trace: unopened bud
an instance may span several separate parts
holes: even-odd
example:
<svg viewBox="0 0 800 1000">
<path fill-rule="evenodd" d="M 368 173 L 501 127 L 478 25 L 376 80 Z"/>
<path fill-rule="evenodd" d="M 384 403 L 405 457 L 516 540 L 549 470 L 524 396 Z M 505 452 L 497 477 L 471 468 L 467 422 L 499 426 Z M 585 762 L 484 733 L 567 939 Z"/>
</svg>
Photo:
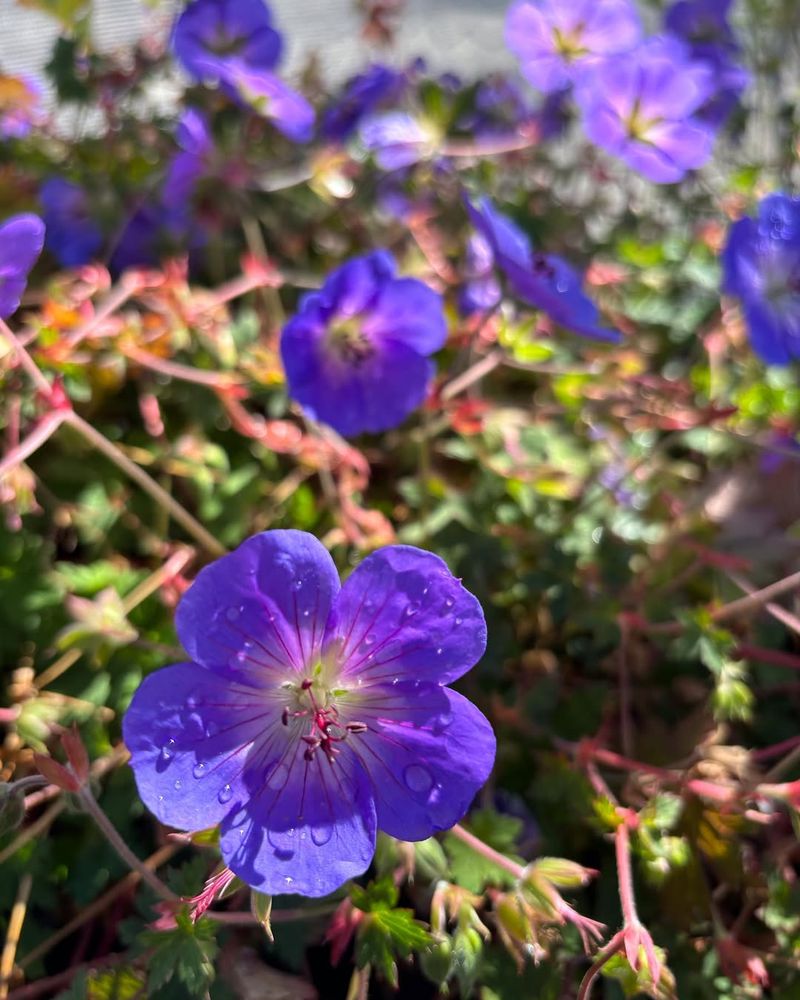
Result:
<svg viewBox="0 0 800 1000">
<path fill-rule="evenodd" d="M 274 941 L 271 925 L 272 896 L 252 889 L 250 899 L 251 911 L 257 922 L 262 928 L 270 941 Z"/>
<path fill-rule="evenodd" d="M 419 959 L 422 970 L 426 977 L 437 986 L 441 992 L 445 992 L 445 984 L 451 973 L 453 961 L 453 948 L 451 939 L 447 935 L 440 938 L 430 943 L 424 950 L 419 953 Z"/>
<path fill-rule="evenodd" d="M 527 880 L 528 876 L 539 877 L 560 888 L 575 888 L 587 885 L 592 878 L 597 874 L 596 870 L 587 868 L 575 862 L 566 859 L 554 857 L 544 857 L 538 859 L 526 868 L 523 878 Z"/>
<path fill-rule="evenodd" d="M 0 835 L 11 832 L 19 827 L 23 823 L 25 812 L 24 791 L 16 789 L 14 785 L 3 782 L 0 786 Z"/>
</svg>

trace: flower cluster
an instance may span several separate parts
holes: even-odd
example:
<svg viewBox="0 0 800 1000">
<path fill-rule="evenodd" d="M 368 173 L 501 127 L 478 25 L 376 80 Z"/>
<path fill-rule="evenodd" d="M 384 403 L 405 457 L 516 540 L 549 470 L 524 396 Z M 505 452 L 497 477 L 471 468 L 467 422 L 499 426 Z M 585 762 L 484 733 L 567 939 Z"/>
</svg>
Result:
<svg viewBox="0 0 800 1000">
<path fill-rule="evenodd" d="M 164 823 L 188 831 L 220 826 L 222 859 L 241 879 L 262 892 L 323 896 L 366 869 L 372 859 L 378 829 L 403 840 L 421 840 L 452 826 L 463 815 L 494 764 L 495 739 L 487 720 L 469 701 L 447 687 L 482 657 L 487 635 L 481 606 L 436 556 L 409 546 L 390 546 L 368 556 L 341 586 L 331 557 L 315 537 L 295 530 L 260 533 L 200 572 L 178 606 L 176 628 L 190 660 L 155 672 L 141 684 L 125 717 L 123 729 L 141 799 Z"/>
<path fill-rule="evenodd" d="M 800 356 L 800 199 L 775 192 L 763 199 L 759 206 L 757 218 L 745 217 L 731 226 L 723 256 L 724 290 L 741 301 L 753 351 L 768 364 L 783 365 Z"/>
<path fill-rule="evenodd" d="M 534 252 L 529 239 L 511 219 L 496 210 L 487 197 L 483 197 L 474 202 L 466 201 L 468 212 L 479 237 L 478 251 L 483 260 L 483 272 L 468 284 L 471 290 L 468 300 L 470 306 L 486 302 L 489 308 L 497 302 L 496 287 L 489 282 L 485 264 L 488 255 L 505 276 L 514 294 L 523 301 L 544 312 L 556 323 L 576 333 L 598 340 L 619 341 L 619 333 L 601 325 L 598 309 L 582 290 L 580 276 L 566 261 L 555 255 Z M 475 266 L 475 249 L 473 244 L 471 267 Z"/>
<path fill-rule="evenodd" d="M 682 0 L 667 11 L 664 34 L 645 39 L 632 0 L 588 0 L 567 4 L 552 0 L 516 0 L 509 10 L 506 26 L 507 45 L 520 61 L 522 72 L 533 85 L 545 92 L 559 92 L 572 86 L 587 138 L 647 178 L 658 183 L 672 183 L 706 163 L 712 152 L 715 130 L 735 108 L 749 77 L 739 63 L 739 50 L 727 20 L 729 0 Z"/>
</svg>

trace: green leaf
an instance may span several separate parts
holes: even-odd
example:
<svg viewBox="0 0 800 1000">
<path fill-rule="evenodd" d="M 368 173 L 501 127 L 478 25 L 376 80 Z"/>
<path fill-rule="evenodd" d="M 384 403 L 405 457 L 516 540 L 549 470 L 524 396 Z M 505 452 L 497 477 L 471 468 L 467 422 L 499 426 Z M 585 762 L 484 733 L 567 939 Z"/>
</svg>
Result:
<svg viewBox="0 0 800 1000">
<path fill-rule="evenodd" d="M 445 849 L 451 863 L 452 880 L 473 892 L 482 892 L 487 885 L 510 886 L 515 882 L 514 876 L 449 832 L 444 839 Z M 491 810 L 477 810 L 470 818 L 468 827 L 480 840 L 516 861 L 524 863 L 514 852 L 516 839 L 522 827 L 522 821 L 515 817 L 498 814 Z"/>
</svg>

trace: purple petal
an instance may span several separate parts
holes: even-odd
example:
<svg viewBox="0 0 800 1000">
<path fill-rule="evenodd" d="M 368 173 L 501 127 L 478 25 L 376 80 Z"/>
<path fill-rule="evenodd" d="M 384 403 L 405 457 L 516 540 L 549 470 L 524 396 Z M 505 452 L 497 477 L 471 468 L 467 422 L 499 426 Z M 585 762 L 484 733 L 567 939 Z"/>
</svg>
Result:
<svg viewBox="0 0 800 1000">
<path fill-rule="evenodd" d="M 331 765 L 320 751 L 309 761 L 304 760 L 305 744 L 297 739 L 282 746 L 269 744 L 249 761 L 244 780 L 248 787 L 248 801 L 228 815 L 221 826 L 221 853 L 227 865 L 249 885 L 268 894 L 296 893 L 312 897 L 325 896 L 367 868 L 375 851 L 376 824 L 375 809 L 369 782 L 355 755 L 344 751 Z"/>
<path fill-rule="evenodd" d="M 131 762 L 140 796 L 145 804 L 164 824 L 191 832 L 217 825 L 233 807 L 248 796 L 241 773 L 254 739 L 262 742 L 270 723 L 280 725 L 279 713 L 263 691 L 228 682 L 195 663 L 183 663 L 159 670 L 146 678 L 136 692 L 123 721 L 123 738 L 131 754 Z"/>
<path fill-rule="evenodd" d="M 396 274 L 396 263 L 389 251 L 379 250 L 352 259 L 336 269 L 327 277 L 323 286 L 318 294 L 321 306 L 330 315 L 334 315 L 338 318 L 349 318 L 364 312 L 371 307 L 386 284 Z"/>
<path fill-rule="evenodd" d="M 357 678 L 361 685 L 391 683 L 394 678 L 447 683 L 467 672 L 482 657 L 486 644 L 486 626 L 481 605 L 450 572 L 446 564 L 437 555 L 409 546 L 389 546 L 370 555 L 356 568 L 343 586 L 334 607 L 325 636 L 325 657 L 335 656 L 341 667 L 343 678 Z"/>
<path fill-rule="evenodd" d="M 353 711 L 370 729 L 363 737 L 352 739 L 353 747 L 371 777 L 377 812 L 378 828 L 392 836 L 409 841 L 422 840 L 439 831 L 446 830 L 463 817 L 476 794 L 488 778 L 495 759 L 496 743 L 490 724 L 479 710 L 460 694 L 435 684 L 405 681 L 394 686 L 370 688 Z"/>
<path fill-rule="evenodd" d="M 487 241 L 499 264 L 501 258 L 509 260 L 521 267 L 530 266 L 532 257 L 531 242 L 524 232 L 509 218 L 495 208 L 487 197 L 480 197 L 473 202 L 467 198 L 464 199 L 469 216 L 475 228 Z"/>
<path fill-rule="evenodd" d="M 4 318 L 12 314 L 18 307 L 27 282 L 28 273 L 33 266 L 41 252 L 44 244 L 45 226 L 41 219 L 32 214 L 26 213 L 14 216 L 6 220 L 0 227 L 0 317 Z"/>
<path fill-rule="evenodd" d="M 300 530 L 267 531 L 245 541 L 239 548 L 203 569 L 180 602 L 176 615 L 176 630 L 183 645 L 193 660 L 223 675 L 260 686 L 292 678 L 318 657 L 326 621 L 339 585 L 338 575 L 328 550 L 313 536 Z"/>
<path fill-rule="evenodd" d="M 226 78 L 235 88 L 239 96 L 257 112 L 270 120 L 280 132 L 293 141 L 306 142 L 311 138 L 315 117 L 314 109 L 304 96 L 269 71 L 258 69 L 251 69 L 244 65 L 238 65 Z"/>
<path fill-rule="evenodd" d="M 380 293 L 364 323 L 364 332 L 381 340 L 391 339 L 403 343 L 423 355 L 428 355 L 440 349 L 448 336 L 441 295 L 419 280 L 411 278 L 400 278 L 386 285 Z"/>
</svg>

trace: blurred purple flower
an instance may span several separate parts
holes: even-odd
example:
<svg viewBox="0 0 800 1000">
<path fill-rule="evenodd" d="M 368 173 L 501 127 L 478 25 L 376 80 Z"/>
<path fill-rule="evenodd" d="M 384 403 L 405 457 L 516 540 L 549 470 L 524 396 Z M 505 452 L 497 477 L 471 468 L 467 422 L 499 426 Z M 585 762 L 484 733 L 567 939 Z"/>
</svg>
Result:
<svg viewBox="0 0 800 1000">
<path fill-rule="evenodd" d="M 0 318 L 6 318 L 16 311 L 27 283 L 28 274 L 39 256 L 44 245 L 45 227 L 41 219 L 33 214 L 25 213 L 9 217 L 0 227 Z"/>
<path fill-rule="evenodd" d="M 282 36 L 273 28 L 270 10 L 262 0 L 193 0 L 185 8 L 176 21 L 172 37 L 172 48 L 175 56 L 188 74 L 200 82 L 227 83 L 232 69 L 242 67 L 254 70 L 272 70 L 280 59 L 282 48 Z"/>
<path fill-rule="evenodd" d="M 87 193 L 83 187 L 60 177 L 50 177 L 42 185 L 38 196 L 43 207 L 43 217 L 46 228 L 46 246 L 62 266 L 68 268 L 78 267 L 95 259 L 103 243 L 102 231 L 92 218 Z"/>
<path fill-rule="evenodd" d="M 259 114 L 271 121 L 274 126 L 289 139 L 299 142 L 306 142 L 311 138 L 315 119 L 314 109 L 302 94 L 290 87 L 273 73 L 259 70 L 255 71 L 241 65 L 232 70 L 229 79 L 238 97 Z"/>
<path fill-rule="evenodd" d="M 42 105 L 43 85 L 33 77 L 23 74 L 15 76 L 0 75 L 0 138 L 22 138 L 28 134 L 32 128 L 45 119 Z"/>
<path fill-rule="evenodd" d="M 598 307 L 583 293 L 581 277 L 568 263 L 558 256 L 533 252 L 530 240 L 515 223 L 494 208 L 488 198 L 481 197 L 474 203 L 466 199 L 466 206 L 473 225 L 484 238 L 493 255 L 495 263 L 508 279 L 511 288 L 518 298 L 544 312 L 558 324 L 578 334 L 595 339 L 617 342 L 621 339 L 617 331 L 601 326 Z"/>
<path fill-rule="evenodd" d="M 637 11 L 629 0 L 516 0 L 509 9 L 506 20 L 505 37 L 508 48 L 520 60 L 522 73 L 534 86 L 543 91 L 556 91 L 567 87 L 584 68 L 599 57 L 626 53 L 638 43 L 642 30 Z"/>
<path fill-rule="evenodd" d="M 408 113 L 399 111 L 391 111 L 370 115 L 362 121 L 359 130 L 360 139 L 366 149 L 373 153 L 378 164 L 382 169 L 393 170 L 411 165 L 431 156 L 437 147 L 437 135 L 431 126 Z"/>
<path fill-rule="evenodd" d="M 376 62 L 348 81 L 340 97 L 323 114 L 320 126 L 320 133 L 325 140 L 341 142 L 345 140 L 355 131 L 362 119 L 383 104 L 389 103 L 400 97 L 407 83 L 406 74 Z"/>
<path fill-rule="evenodd" d="M 109 271 L 115 276 L 130 268 L 137 267 L 153 267 L 157 265 L 162 254 L 165 222 L 167 217 L 161 204 L 143 204 L 135 210 L 126 221 L 114 246 L 109 263 Z"/>
<path fill-rule="evenodd" d="M 466 281 L 459 292 L 459 311 L 464 317 L 487 311 L 494 308 L 502 297 L 502 291 L 494 270 L 494 255 L 488 241 L 479 231 L 470 235 L 467 243 L 465 273 Z"/>
<path fill-rule="evenodd" d="M 734 33 L 727 19 L 731 0 L 681 0 L 665 12 L 665 28 L 687 44 L 692 58 L 708 66 L 712 75 L 713 89 L 705 103 L 698 108 L 695 116 L 713 126 L 720 126 L 736 107 L 750 80 L 750 74 L 741 64 L 741 52 Z"/>
<path fill-rule="evenodd" d="M 740 298 L 753 350 L 767 364 L 783 365 L 800 356 L 800 199 L 775 192 L 760 201 L 757 218 L 744 217 L 731 226 L 723 257 L 723 291 Z"/>
<path fill-rule="evenodd" d="M 226 865 L 250 886 L 269 894 L 326 895 L 369 867 L 378 829 L 403 840 L 422 840 L 460 820 L 492 768 L 496 741 L 487 720 L 468 700 L 445 686 L 470 670 L 485 650 L 486 630 L 482 608 L 436 555 L 408 546 L 389 546 L 371 554 L 341 586 L 331 556 L 315 537 L 299 530 L 262 532 L 201 571 L 177 608 L 176 629 L 190 660 L 150 674 L 137 690 L 122 725 L 141 799 L 164 824 L 191 831 L 220 825 L 220 849 Z"/>
<path fill-rule="evenodd" d="M 423 402 L 435 367 L 427 356 L 442 348 L 448 335 L 441 296 L 418 279 L 397 277 L 395 261 L 387 251 L 380 250 L 350 260 L 331 273 L 320 290 L 302 298 L 298 313 L 285 325 L 281 340 L 281 352 L 290 395 L 313 416 L 347 437 L 366 431 L 376 432 L 395 427 Z"/>
<path fill-rule="evenodd" d="M 708 66 L 692 60 L 689 51 L 677 38 L 661 36 L 651 38 L 624 58 L 606 60 L 589 72 L 576 88 L 576 98 L 582 111 L 585 132 L 592 142 L 626 162 L 630 167 L 650 180 L 660 183 L 678 182 L 689 170 L 701 167 L 711 156 L 714 130 L 698 119 L 696 113 L 714 91 L 713 74 Z"/>
<path fill-rule="evenodd" d="M 182 215 L 188 208 L 192 196 L 198 182 L 208 171 L 210 155 L 213 151 L 213 142 L 206 117 L 196 109 L 190 108 L 184 112 L 176 128 L 175 138 L 180 148 L 170 159 L 162 191 L 162 199 L 165 209 Z"/>
</svg>

